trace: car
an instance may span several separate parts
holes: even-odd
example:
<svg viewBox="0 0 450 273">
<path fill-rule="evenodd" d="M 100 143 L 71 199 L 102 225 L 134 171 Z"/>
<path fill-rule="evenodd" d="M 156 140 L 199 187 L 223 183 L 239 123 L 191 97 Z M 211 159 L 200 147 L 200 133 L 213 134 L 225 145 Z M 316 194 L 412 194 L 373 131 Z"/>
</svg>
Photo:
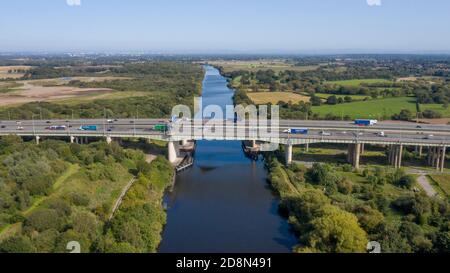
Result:
<svg viewBox="0 0 450 273">
<path fill-rule="evenodd" d="M 3 129 L 7 127 L 4 125 L 1 126 L 2 130 Z"/>
<path fill-rule="evenodd" d="M 51 121 L 46 121 L 47 124 L 51 124 Z"/>
<path fill-rule="evenodd" d="M 18 125 L 21 125 L 23 123 L 20 121 L 16 121 L 17 126 Z"/>
<path fill-rule="evenodd" d="M 385 132 L 381 131 L 383 132 L 379 132 L 377 135 L 380 137 L 385 137 L 385 135 L 386 137 Z"/>
<path fill-rule="evenodd" d="M 24 130 L 24 127 L 20 126 L 19 127 L 18 125 L 17 130 Z"/>
<path fill-rule="evenodd" d="M 134 121 L 130 121 L 130 124 L 134 124 Z"/>
<path fill-rule="evenodd" d="M 114 121 L 110 119 L 106 121 L 111 124 L 111 123 L 115 122 Z"/>
<path fill-rule="evenodd" d="M 422 126 L 416 126 L 417 129 L 422 129 Z"/>
<path fill-rule="evenodd" d="M 423 139 L 430 139 L 434 138 L 434 135 L 430 135 L 432 134 L 428 135 Z"/>
<path fill-rule="evenodd" d="M 111 128 L 108 128 L 107 131 L 110 132 L 114 129 Z"/>
<path fill-rule="evenodd" d="M 328 132 L 323 131 L 322 130 L 319 134 L 323 136 L 332 136 L 332 134 Z"/>
</svg>

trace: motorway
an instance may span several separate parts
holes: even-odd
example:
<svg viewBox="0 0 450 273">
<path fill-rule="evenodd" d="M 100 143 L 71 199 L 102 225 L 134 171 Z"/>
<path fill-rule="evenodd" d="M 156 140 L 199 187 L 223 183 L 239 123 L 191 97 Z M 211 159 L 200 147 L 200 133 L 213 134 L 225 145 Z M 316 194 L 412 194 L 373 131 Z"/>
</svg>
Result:
<svg viewBox="0 0 450 273">
<path fill-rule="evenodd" d="M 351 121 L 319 121 L 281 120 L 277 128 L 280 138 L 287 139 L 308 139 L 325 142 L 340 141 L 352 141 L 356 139 L 361 142 L 403 142 L 408 143 L 440 145 L 450 146 L 450 125 L 432 125 L 409 123 L 379 123 L 373 126 L 363 127 L 354 125 Z M 24 136 L 109 136 L 113 137 L 134 136 L 144 137 L 158 136 L 162 137 L 167 134 L 153 130 L 154 125 L 169 122 L 165 119 L 121 119 L 115 120 L 93 119 L 82 119 L 78 120 L 44 120 L 0 121 L 0 135 L 14 134 Z M 231 121 L 221 122 L 221 130 L 225 131 L 227 136 L 233 135 L 236 129 L 244 129 L 247 136 L 251 133 L 258 135 L 258 129 L 263 130 L 265 126 L 256 127 L 252 126 L 236 125 Z M 197 134 L 199 130 L 205 139 L 218 139 L 214 133 L 202 131 L 211 127 L 211 121 L 205 121 L 197 125 L 187 121 L 182 121 L 184 128 L 190 129 Z M 290 128 L 308 128 L 310 132 L 306 135 L 287 134 L 286 130 Z M 97 131 L 83 131 L 78 129 L 84 125 L 97 125 Z M 49 130 L 50 126 L 65 126 L 66 130 Z M 188 138 L 192 135 L 178 134 L 173 136 Z M 379 136 L 382 131 L 385 136 Z"/>
</svg>

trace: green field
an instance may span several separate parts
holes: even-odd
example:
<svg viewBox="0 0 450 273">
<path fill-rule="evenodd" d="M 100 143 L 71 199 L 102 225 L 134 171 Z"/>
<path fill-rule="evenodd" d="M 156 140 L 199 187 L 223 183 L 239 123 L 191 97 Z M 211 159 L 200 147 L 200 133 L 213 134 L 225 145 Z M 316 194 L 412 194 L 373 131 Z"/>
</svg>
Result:
<svg viewBox="0 0 450 273">
<path fill-rule="evenodd" d="M 333 105 L 325 105 L 312 107 L 313 112 L 319 114 L 320 118 L 330 113 L 336 116 L 343 116 L 341 117 L 349 116 L 352 118 L 372 118 L 376 119 L 389 118 L 393 115 L 398 113 L 403 109 L 411 110 L 412 114 L 416 112 L 415 98 L 411 97 L 400 97 L 398 98 L 391 98 L 375 100 L 363 101 Z M 421 104 L 421 111 L 428 110 L 433 110 L 441 113 L 443 117 L 450 117 L 450 108 L 445 109 L 442 104 Z"/>
<path fill-rule="evenodd" d="M 361 101 L 365 99 L 366 98 L 371 99 L 371 97 L 370 96 L 362 95 L 339 95 L 323 93 L 316 93 L 315 95 L 323 99 L 326 99 L 331 96 L 336 96 L 337 98 L 341 98 L 343 99 L 348 96 L 352 98 L 353 101 Z"/>
<path fill-rule="evenodd" d="M 450 198 L 450 175 L 446 174 L 439 175 L 437 174 L 432 174 L 434 175 L 429 175 L 429 177 L 434 183 L 435 181 L 436 186 L 440 188 L 437 190 L 442 192 Z"/>
<path fill-rule="evenodd" d="M 380 84 L 393 83 L 393 81 L 382 79 L 352 79 L 352 80 L 332 81 L 327 82 L 325 83 L 353 87 L 357 87 L 364 83 L 369 84 Z"/>
</svg>

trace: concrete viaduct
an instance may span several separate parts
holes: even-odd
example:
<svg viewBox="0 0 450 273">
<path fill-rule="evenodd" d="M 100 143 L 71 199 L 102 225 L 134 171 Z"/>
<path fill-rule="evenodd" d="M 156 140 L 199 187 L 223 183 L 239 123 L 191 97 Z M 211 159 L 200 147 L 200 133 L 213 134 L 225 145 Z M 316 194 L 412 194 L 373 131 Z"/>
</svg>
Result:
<svg viewBox="0 0 450 273">
<path fill-rule="evenodd" d="M 360 168 L 360 158 L 364 150 L 365 145 L 381 145 L 388 148 L 388 162 L 396 168 L 400 168 L 402 164 L 402 157 L 405 147 L 414 147 L 421 155 L 426 149 L 428 156 L 427 163 L 440 171 L 444 170 L 447 149 L 450 145 L 450 125 L 426 125 L 411 123 L 380 123 L 373 126 L 363 127 L 357 126 L 351 122 L 341 121 L 304 121 L 282 120 L 271 129 L 276 135 L 265 136 L 259 132 L 262 126 L 247 125 L 244 130 L 245 134 L 236 136 L 237 125 L 231 121 L 220 121 L 213 130 L 208 123 L 204 122 L 198 124 L 192 121 L 184 121 L 182 126 L 184 129 L 182 133 L 174 133 L 170 130 L 162 132 L 153 129 L 156 124 L 170 124 L 167 120 L 159 119 L 125 119 L 117 120 L 92 119 L 88 120 L 44 120 L 0 121 L 0 136 L 11 135 L 34 137 L 38 143 L 41 138 L 52 137 L 67 137 L 70 142 L 84 143 L 88 137 L 103 138 L 110 144 L 114 139 L 127 138 L 137 138 L 168 141 L 168 159 L 172 162 L 176 162 L 181 150 L 189 146 L 190 141 L 205 140 L 247 141 L 262 143 L 269 143 L 285 146 L 286 164 L 291 164 L 293 147 L 297 145 L 308 145 L 316 143 L 338 143 L 348 145 L 347 160 L 356 168 Z M 308 134 L 291 134 L 287 132 L 291 128 L 308 128 Z M 80 130 L 80 126 L 94 125 L 96 130 Z M 64 127 L 58 130 L 50 128 L 55 126 Z M 221 134 L 217 134 L 217 128 L 221 130 Z M 270 125 L 270 121 L 266 126 Z"/>
</svg>

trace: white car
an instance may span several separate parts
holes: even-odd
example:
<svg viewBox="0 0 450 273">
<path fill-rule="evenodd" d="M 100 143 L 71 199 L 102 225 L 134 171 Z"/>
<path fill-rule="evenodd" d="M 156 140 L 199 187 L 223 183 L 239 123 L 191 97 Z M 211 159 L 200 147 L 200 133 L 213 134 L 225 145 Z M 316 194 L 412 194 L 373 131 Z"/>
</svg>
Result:
<svg viewBox="0 0 450 273">
<path fill-rule="evenodd" d="M 322 130 L 319 134 L 323 136 L 332 136 L 332 134 L 328 132 L 323 131 Z"/>
<path fill-rule="evenodd" d="M 385 132 L 379 132 L 378 135 L 380 137 L 385 137 L 385 135 L 386 137 Z"/>
</svg>

